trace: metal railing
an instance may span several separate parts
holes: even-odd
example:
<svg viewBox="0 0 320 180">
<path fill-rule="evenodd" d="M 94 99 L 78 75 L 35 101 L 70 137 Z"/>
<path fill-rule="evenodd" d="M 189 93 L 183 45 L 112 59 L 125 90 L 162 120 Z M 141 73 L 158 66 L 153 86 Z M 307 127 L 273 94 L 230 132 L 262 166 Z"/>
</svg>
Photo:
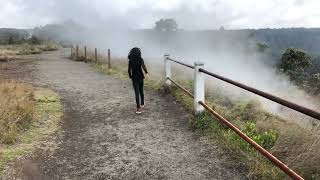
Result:
<svg viewBox="0 0 320 180">
<path fill-rule="evenodd" d="M 184 63 L 180 62 L 181 61 L 174 60 L 168 57 L 167 58 L 167 59 L 173 62 L 175 62 L 181 65 L 194 69 L 194 66 Z"/>
<path fill-rule="evenodd" d="M 249 143 L 252 147 L 273 163 L 285 173 L 289 176 L 294 179 L 300 180 L 304 179 L 299 175 L 265 149 L 257 143 L 235 126 L 228 120 L 215 111 L 206 104 L 204 100 L 204 82 L 203 76 L 200 74 L 204 73 L 219 79 L 236 86 L 258 95 L 266 98 L 270 100 L 278 103 L 305 114 L 320 120 L 320 113 L 310 109 L 288 101 L 283 99 L 267 93 L 248 86 L 224 77 L 210 72 L 204 69 L 202 63 L 195 63 L 195 67 L 176 60 L 170 59 L 168 54 L 164 56 L 165 68 L 166 84 L 170 86 L 171 82 L 182 90 L 192 98 L 194 99 L 195 114 L 200 113 L 203 111 L 196 106 L 200 105 L 208 111 L 220 121 L 237 134 L 244 140 Z M 171 79 L 171 68 L 170 61 L 180 64 L 189 68 L 194 69 L 194 94 L 193 94 L 184 88 L 178 83 Z M 202 88 L 198 85 L 203 86 Z"/>
<path fill-rule="evenodd" d="M 249 86 L 243 84 L 230 79 L 224 77 L 217 74 L 212 73 L 206 70 L 201 68 L 199 71 L 216 78 L 241 88 L 258 95 L 268 99 L 274 102 L 276 102 L 280 104 L 295 110 L 309 116 L 314 118 L 320 120 L 320 113 L 315 111 L 311 109 L 297 104 L 286 100 L 268 93 Z"/>
</svg>

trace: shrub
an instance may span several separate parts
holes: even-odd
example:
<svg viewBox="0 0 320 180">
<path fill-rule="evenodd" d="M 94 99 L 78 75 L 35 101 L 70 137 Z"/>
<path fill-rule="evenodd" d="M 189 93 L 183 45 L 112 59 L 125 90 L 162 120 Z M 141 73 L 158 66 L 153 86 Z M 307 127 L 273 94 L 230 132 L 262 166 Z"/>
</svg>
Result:
<svg viewBox="0 0 320 180">
<path fill-rule="evenodd" d="M 271 149 L 274 145 L 277 140 L 278 136 L 278 134 L 275 130 L 271 130 L 273 129 L 263 132 L 258 132 L 258 131 L 255 124 L 254 123 L 250 123 L 248 122 L 242 130 L 245 134 L 246 134 L 256 142 L 263 147 L 267 149 Z"/>
</svg>

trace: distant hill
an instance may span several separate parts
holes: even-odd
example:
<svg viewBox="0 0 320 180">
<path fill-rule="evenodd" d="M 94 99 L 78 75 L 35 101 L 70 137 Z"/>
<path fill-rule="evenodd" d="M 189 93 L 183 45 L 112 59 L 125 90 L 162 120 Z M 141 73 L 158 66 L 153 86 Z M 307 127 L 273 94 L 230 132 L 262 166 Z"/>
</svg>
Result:
<svg viewBox="0 0 320 180">
<path fill-rule="evenodd" d="M 256 39 L 263 42 L 266 42 L 272 50 L 272 51 L 276 52 L 283 51 L 288 48 L 291 47 L 301 49 L 306 51 L 311 54 L 315 56 L 320 56 L 320 28 L 285 28 L 281 29 L 262 29 L 254 30 Z"/>
</svg>

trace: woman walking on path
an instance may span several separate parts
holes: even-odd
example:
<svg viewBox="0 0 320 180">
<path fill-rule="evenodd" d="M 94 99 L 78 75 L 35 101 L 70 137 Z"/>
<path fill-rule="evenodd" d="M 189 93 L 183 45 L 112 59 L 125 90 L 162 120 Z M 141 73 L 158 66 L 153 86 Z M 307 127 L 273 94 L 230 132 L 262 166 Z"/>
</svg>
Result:
<svg viewBox="0 0 320 180">
<path fill-rule="evenodd" d="M 135 47 L 130 50 L 128 57 L 129 60 L 128 71 L 129 76 L 132 81 L 134 90 L 135 92 L 136 105 L 137 107 L 136 114 L 141 114 L 141 109 L 144 108 L 144 93 L 143 89 L 144 83 L 144 78 L 145 78 L 144 74 L 142 70 L 142 68 L 147 76 L 148 74 L 148 72 L 144 63 L 144 61 L 141 56 L 141 52 L 139 48 Z"/>
</svg>

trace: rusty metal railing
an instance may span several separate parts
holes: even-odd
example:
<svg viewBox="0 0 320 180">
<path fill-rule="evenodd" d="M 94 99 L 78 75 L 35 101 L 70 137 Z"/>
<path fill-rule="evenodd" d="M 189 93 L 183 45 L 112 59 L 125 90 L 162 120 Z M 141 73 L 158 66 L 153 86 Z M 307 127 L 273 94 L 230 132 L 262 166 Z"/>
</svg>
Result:
<svg viewBox="0 0 320 180">
<path fill-rule="evenodd" d="M 204 69 L 200 68 L 199 71 L 216 78 L 241 88 L 258 95 L 285 106 L 295 110 L 309 116 L 314 118 L 318 120 L 320 120 L 320 113 L 308 108 L 294 103 L 281 98 L 273 95 L 254 88 L 235 81 L 224 77 L 217 74 L 212 73 Z"/>
<path fill-rule="evenodd" d="M 194 95 L 182 86 L 170 78 L 166 78 L 169 80 L 178 87 L 182 90 L 188 95 L 192 98 L 194 98 Z"/>
<path fill-rule="evenodd" d="M 224 124 L 232 130 L 252 146 L 265 157 L 268 159 L 278 167 L 289 176 L 294 179 L 299 180 L 303 180 L 303 178 L 291 169 L 285 164 L 278 159 L 265 149 L 253 140 L 239 129 L 222 116 L 215 111 L 202 101 L 197 102 L 200 104 L 206 109 L 214 116 Z"/>
<path fill-rule="evenodd" d="M 244 140 L 248 143 L 260 153 L 274 164 L 290 177 L 296 180 L 304 180 L 301 176 L 291 169 L 285 164 L 257 143 L 235 126 L 229 121 L 211 108 L 204 102 L 202 101 L 197 102 L 201 105 L 221 122 L 237 134 Z M 223 77 L 209 72 L 201 68 L 200 67 L 199 71 L 213 76 L 217 78 L 242 88 L 259 95 L 266 95 L 262 97 L 264 97 L 277 100 L 284 100 L 282 98 L 276 99 L 278 98 L 274 96 L 263 92 L 253 88 L 251 88 L 242 84 Z M 170 78 L 168 76 L 166 79 L 170 80 L 170 81 L 182 90 L 192 98 L 194 98 L 194 95 L 179 84 Z M 194 67 L 178 61 L 169 59 L 172 61 L 177 63 L 194 69 Z M 285 104 L 289 106 L 286 107 L 290 107 L 290 101 L 289 104 Z M 284 101 L 288 103 L 288 101 Z"/>
<path fill-rule="evenodd" d="M 167 58 L 167 59 L 173 62 L 175 62 L 181 65 L 194 69 L 194 66 L 188 64 L 175 60 L 168 57 Z"/>
</svg>

